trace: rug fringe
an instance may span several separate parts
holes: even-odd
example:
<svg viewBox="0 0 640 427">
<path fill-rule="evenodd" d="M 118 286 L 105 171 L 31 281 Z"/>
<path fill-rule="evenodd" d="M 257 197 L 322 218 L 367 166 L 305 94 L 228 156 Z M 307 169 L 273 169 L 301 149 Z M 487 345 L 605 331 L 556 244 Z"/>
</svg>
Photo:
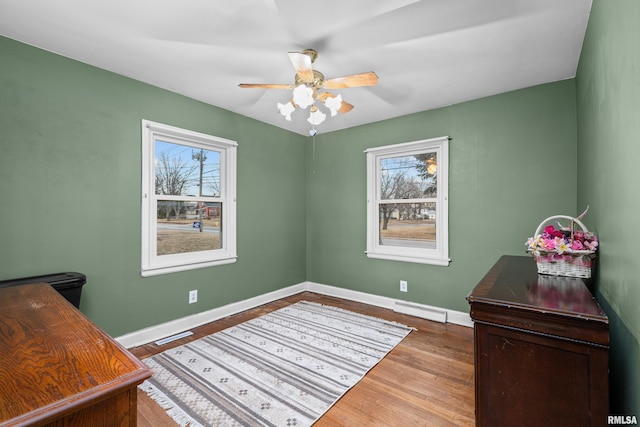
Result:
<svg viewBox="0 0 640 427">
<path fill-rule="evenodd" d="M 155 387 L 148 381 L 145 381 L 138 386 L 142 390 L 164 410 L 168 416 L 172 418 L 180 427 L 205 427 L 196 421 L 180 408 L 176 403 Z"/>
</svg>

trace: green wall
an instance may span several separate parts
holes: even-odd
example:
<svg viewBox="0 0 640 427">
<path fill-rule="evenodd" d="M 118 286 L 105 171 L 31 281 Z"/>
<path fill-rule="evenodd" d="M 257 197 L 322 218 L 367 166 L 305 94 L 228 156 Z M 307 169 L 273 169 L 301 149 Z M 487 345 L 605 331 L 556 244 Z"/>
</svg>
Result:
<svg viewBox="0 0 640 427">
<path fill-rule="evenodd" d="M 640 3 L 636 0 L 594 1 L 577 79 L 553 83 L 318 136 L 315 141 L 206 104 L 0 37 L 0 197 L 0 280 L 59 271 L 79 271 L 87 275 L 81 308 L 90 318 L 114 336 L 251 297 L 307 280 L 467 312 L 466 295 L 501 254 L 524 254 L 524 243 L 541 220 L 552 214 L 578 214 L 588 203 L 592 207 L 584 222 L 601 236 L 602 249 L 596 287 L 611 324 L 611 413 L 640 415 L 640 287 L 633 228 L 640 209 L 640 187 L 634 172 L 640 159 L 640 49 Z M 147 278 L 140 278 L 140 120 L 144 118 L 238 141 L 238 263 L 229 265 Z M 365 148 L 450 135 L 450 266 L 442 267 L 369 259 L 365 257 L 366 213 Z M 187 290 L 199 289 L 199 303 L 187 305 Z M 400 279 L 409 281 L 409 293 L 399 293 Z"/>
<path fill-rule="evenodd" d="M 374 294 L 395 297 L 467 312 L 466 295 L 501 254 L 524 254 L 524 242 L 540 221 L 551 213 L 576 213 L 575 94 L 573 80 L 549 84 L 342 131 L 318 135 L 315 141 L 175 94 L 0 37 L 0 123 L 1 127 L 0 190 L 6 208 L 0 211 L 0 279 L 62 271 L 79 271 L 87 275 L 81 309 L 111 335 L 118 335 L 308 280 Z M 238 140 L 238 262 L 230 265 L 146 278 L 140 278 L 140 122 L 142 118 Z M 450 147 L 450 267 L 441 267 L 368 259 L 364 256 L 366 219 L 365 148 L 444 135 L 453 137 Z M 199 303 L 187 305 L 188 289 L 199 289 Z M 399 293 L 399 279 L 409 281 L 409 293 Z"/>
<path fill-rule="evenodd" d="M 114 336 L 279 289 L 305 280 L 305 214 L 306 147 L 304 137 L 163 90 L 30 47 L 5 38 L 0 38 L 0 191 L 2 203 L 0 213 L 0 280 L 63 271 L 78 271 L 88 275 L 80 307 L 93 321 Z M 141 123 L 142 118 L 235 140 L 238 144 L 238 262 L 230 265 L 146 278 L 140 277 L 141 167 Z M 199 302 L 189 306 L 187 299 L 189 289 L 199 289 Z"/>
<path fill-rule="evenodd" d="M 439 109 L 406 116 L 316 137 L 315 147 L 308 148 L 308 202 L 307 277 L 310 281 L 467 312 L 469 308 L 465 298 L 494 262 L 503 254 L 525 255 L 525 242 L 541 221 L 553 214 L 576 214 L 576 134 L 575 89 L 573 79 L 526 89 Z M 443 136 L 451 136 L 450 149 L 449 217 L 451 265 L 447 267 L 423 265 L 366 258 L 365 254 L 366 230 L 366 166 L 364 150 L 371 147 Z M 399 292 L 400 279 L 408 281 L 408 293 Z"/>
<path fill-rule="evenodd" d="M 638 165 L 640 161 L 640 34 L 640 3 L 636 0 L 595 0 L 593 5 L 576 79 L 578 122 L 578 203 L 591 205 L 589 216 L 601 240 L 597 287 L 600 299 L 610 319 L 611 343 L 610 369 L 611 373 L 611 413 L 640 416 L 640 265 L 638 261 L 638 240 L 634 233 L 640 214 L 640 181 L 638 177 Z"/>
</svg>

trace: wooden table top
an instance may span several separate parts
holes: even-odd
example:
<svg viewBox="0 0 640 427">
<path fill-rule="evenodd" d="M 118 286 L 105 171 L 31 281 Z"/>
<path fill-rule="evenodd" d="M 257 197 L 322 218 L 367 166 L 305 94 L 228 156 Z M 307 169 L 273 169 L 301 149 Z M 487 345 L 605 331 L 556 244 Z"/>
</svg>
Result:
<svg viewBox="0 0 640 427">
<path fill-rule="evenodd" d="M 109 397 L 124 388 L 135 386 L 151 376 L 151 371 L 147 367 L 107 334 L 95 325 L 46 283 L 0 288 L 0 426 L 19 425 L 36 422 L 69 413 Z"/>
<path fill-rule="evenodd" d="M 527 256 L 514 256 L 504 255 L 498 261 L 472 291 L 467 298 L 470 303 L 481 303 L 499 306 L 519 308 L 523 310 L 547 312 L 562 316 L 587 318 L 597 322 L 609 323 L 607 317 L 588 288 L 585 280 L 578 278 L 554 276 L 538 274 L 534 259 Z"/>
<path fill-rule="evenodd" d="M 494 324 L 509 328 L 588 342 L 602 346 L 609 346 L 609 323 L 608 318 L 595 299 L 583 279 L 538 274 L 534 259 L 526 256 L 502 256 L 476 286 L 467 297 L 470 307 L 470 316 L 475 323 Z"/>
</svg>

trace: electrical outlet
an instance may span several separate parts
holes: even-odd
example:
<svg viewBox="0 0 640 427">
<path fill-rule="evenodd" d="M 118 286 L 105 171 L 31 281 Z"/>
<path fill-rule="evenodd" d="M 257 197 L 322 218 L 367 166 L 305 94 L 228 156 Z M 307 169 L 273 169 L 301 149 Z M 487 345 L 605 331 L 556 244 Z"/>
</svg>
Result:
<svg viewBox="0 0 640 427">
<path fill-rule="evenodd" d="M 408 286 L 407 281 L 403 280 L 401 280 L 400 283 L 400 291 L 403 292 L 408 292 Z"/>
<path fill-rule="evenodd" d="M 189 304 L 192 304 L 197 302 L 198 296 L 198 291 L 196 290 L 193 290 L 189 291 Z"/>
</svg>

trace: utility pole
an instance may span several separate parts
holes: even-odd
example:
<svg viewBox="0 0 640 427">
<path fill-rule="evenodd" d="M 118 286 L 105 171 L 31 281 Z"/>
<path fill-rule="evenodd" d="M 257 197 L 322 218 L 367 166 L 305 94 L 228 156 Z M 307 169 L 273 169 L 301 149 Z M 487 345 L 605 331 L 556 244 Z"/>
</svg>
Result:
<svg viewBox="0 0 640 427">
<path fill-rule="evenodd" d="M 206 156 L 204 154 L 204 150 L 200 148 L 200 152 L 196 152 L 192 151 L 192 159 L 198 160 L 200 164 L 199 179 L 199 196 L 202 197 L 203 176 L 203 172 L 204 162 L 206 160 Z M 199 210 L 199 231 L 203 233 L 203 206 L 201 201 L 198 202 Z"/>
</svg>

